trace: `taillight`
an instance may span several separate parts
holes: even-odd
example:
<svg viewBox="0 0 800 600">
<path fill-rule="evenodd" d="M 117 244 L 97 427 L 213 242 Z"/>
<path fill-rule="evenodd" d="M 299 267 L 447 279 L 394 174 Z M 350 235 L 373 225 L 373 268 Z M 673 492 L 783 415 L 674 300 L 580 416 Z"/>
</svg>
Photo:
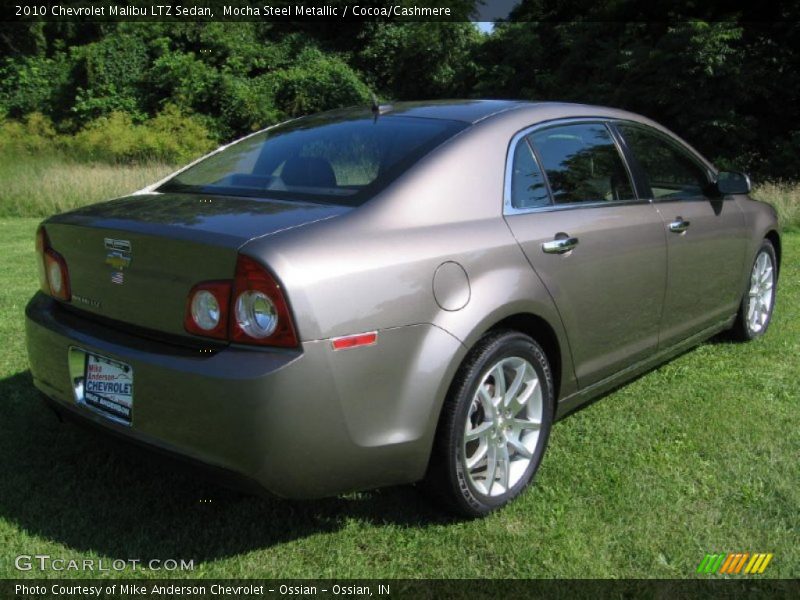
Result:
<svg viewBox="0 0 800 600">
<path fill-rule="evenodd" d="M 299 344 L 286 299 L 279 284 L 269 272 L 254 259 L 239 254 L 234 281 L 215 281 L 203 282 L 193 287 L 187 300 L 184 326 L 187 331 L 196 335 L 229 340 L 240 343 L 270 346 L 294 347 Z"/>
<path fill-rule="evenodd" d="M 42 291 L 58 299 L 66 301 L 71 301 L 71 294 L 68 267 L 63 257 L 51 247 L 46 231 L 42 225 L 37 231 L 36 242 L 36 249 L 39 260 L 38 261 L 39 278 Z"/>
<path fill-rule="evenodd" d="M 231 290 L 231 283 L 227 281 L 213 281 L 199 284 L 193 287 L 189 295 L 184 322 L 185 329 L 191 333 L 221 339 L 227 339 L 228 333 L 228 319 Z"/>
<path fill-rule="evenodd" d="M 234 286 L 230 336 L 232 341 L 253 344 L 287 347 L 293 347 L 298 345 L 295 329 L 287 303 L 280 286 L 268 271 L 255 260 L 240 254 L 237 262 Z"/>
</svg>

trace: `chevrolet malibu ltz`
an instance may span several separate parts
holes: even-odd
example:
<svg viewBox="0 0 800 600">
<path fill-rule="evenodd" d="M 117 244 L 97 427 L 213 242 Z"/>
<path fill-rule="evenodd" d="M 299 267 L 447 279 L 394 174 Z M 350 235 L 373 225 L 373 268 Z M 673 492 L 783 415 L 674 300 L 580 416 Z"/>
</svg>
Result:
<svg viewBox="0 0 800 600">
<path fill-rule="evenodd" d="M 27 344 L 34 384 L 60 413 L 79 417 L 125 437 L 214 468 L 284 498 L 311 498 L 388 485 L 421 482 L 452 510 L 470 516 L 483 515 L 509 502 L 526 488 L 540 464 L 553 422 L 594 398 L 725 329 L 744 341 L 763 336 L 771 321 L 781 255 L 780 234 L 774 209 L 749 198 L 750 183 L 745 174 L 719 171 L 689 145 L 653 121 L 625 111 L 585 105 L 502 101 L 447 101 L 345 109 L 293 120 L 241 139 L 134 195 L 74 210 L 45 220 L 36 235 L 41 288 L 26 307 Z"/>
</svg>

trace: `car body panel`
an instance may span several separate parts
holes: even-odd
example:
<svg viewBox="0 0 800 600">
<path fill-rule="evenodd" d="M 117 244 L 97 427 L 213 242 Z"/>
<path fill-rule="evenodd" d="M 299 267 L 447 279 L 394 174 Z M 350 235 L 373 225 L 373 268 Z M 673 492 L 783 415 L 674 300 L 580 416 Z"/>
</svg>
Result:
<svg viewBox="0 0 800 600">
<path fill-rule="evenodd" d="M 601 380 L 629 363 L 643 359 L 657 350 L 663 299 L 666 287 L 667 259 L 662 220 L 649 203 L 567 210 L 543 211 L 506 216 L 506 220 L 534 268 L 553 297 L 570 341 L 578 384 L 583 387 Z M 554 239 L 561 232 L 579 239 L 576 249 L 564 254 L 543 253 L 542 244 Z"/>
</svg>

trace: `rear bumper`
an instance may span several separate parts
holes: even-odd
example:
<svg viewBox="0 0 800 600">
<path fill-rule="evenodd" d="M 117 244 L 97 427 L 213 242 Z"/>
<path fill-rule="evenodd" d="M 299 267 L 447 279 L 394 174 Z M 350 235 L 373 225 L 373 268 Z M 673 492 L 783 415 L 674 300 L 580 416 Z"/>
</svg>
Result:
<svg viewBox="0 0 800 600">
<path fill-rule="evenodd" d="M 26 307 L 26 331 L 29 359 L 35 385 L 58 406 L 75 413 L 116 434 L 254 480 L 269 493 L 290 498 L 315 498 L 353 490 L 417 481 L 424 475 L 440 407 L 449 381 L 463 354 L 463 346 L 449 334 L 431 325 L 417 325 L 380 331 L 378 345 L 333 353 L 329 340 L 303 342 L 301 350 L 256 350 L 232 346 L 206 353 L 142 338 L 101 325 L 60 309 L 55 300 L 38 293 Z M 134 368 L 134 399 L 131 426 L 119 424 L 76 401 L 68 366 L 69 347 L 77 347 L 127 363 Z"/>
</svg>

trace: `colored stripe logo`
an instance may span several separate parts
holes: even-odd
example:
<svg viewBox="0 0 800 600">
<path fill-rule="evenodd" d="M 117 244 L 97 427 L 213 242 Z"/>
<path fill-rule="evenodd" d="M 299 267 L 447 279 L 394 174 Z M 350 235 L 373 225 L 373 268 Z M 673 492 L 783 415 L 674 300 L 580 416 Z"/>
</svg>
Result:
<svg viewBox="0 0 800 600">
<path fill-rule="evenodd" d="M 727 554 L 706 554 L 704 558 L 697 568 L 696 573 L 712 574 L 714 573 L 725 574 L 762 574 L 773 557 L 773 553 L 729 553 Z"/>
</svg>

